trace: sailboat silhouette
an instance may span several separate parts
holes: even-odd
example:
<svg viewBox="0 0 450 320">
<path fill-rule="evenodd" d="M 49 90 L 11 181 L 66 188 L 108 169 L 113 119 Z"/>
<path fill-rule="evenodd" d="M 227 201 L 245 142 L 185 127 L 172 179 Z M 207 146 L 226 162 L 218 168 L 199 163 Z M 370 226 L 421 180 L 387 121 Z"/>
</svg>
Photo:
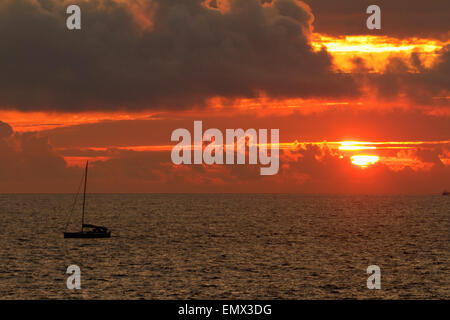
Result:
<svg viewBox="0 0 450 320">
<path fill-rule="evenodd" d="M 89 224 L 84 223 L 85 212 L 86 194 L 87 179 L 88 171 L 88 160 L 86 164 L 84 176 L 84 183 L 83 202 L 82 211 L 81 232 L 64 232 L 64 238 L 110 238 L 111 232 L 106 227 Z"/>
</svg>

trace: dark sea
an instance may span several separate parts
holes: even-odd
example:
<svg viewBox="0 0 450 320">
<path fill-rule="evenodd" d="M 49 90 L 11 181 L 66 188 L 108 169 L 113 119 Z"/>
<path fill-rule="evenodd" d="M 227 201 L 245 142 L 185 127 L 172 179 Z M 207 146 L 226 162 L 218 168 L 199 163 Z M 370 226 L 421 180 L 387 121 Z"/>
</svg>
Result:
<svg viewBox="0 0 450 320">
<path fill-rule="evenodd" d="M 79 231 L 81 222 L 81 202 L 70 215 L 74 195 L 32 194 L 26 195 L 0 195 L 0 299 L 450 299 L 450 196 L 316 196 L 255 194 L 238 195 L 230 194 L 175 195 L 151 194 L 87 194 L 86 223 L 105 225 L 113 231 L 111 239 L 63 239 L 63 232 L 68 221 L 67 231 Z M 81 270 L 81 290 L 69 290 L 66 285 L 68 265 L 78 265 Z M 381 290 L 367 289 L 367 268 L 372 264 L 381 268 Z"/>
</svg>

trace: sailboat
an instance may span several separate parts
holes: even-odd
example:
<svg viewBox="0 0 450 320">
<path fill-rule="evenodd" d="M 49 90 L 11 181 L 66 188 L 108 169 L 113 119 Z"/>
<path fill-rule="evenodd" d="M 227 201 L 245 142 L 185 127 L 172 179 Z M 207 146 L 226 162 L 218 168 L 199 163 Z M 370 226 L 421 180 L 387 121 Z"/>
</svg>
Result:
<svg viewBox="0 0 450 320">
<path fill-rule="evenodd" d="M 83 199 L 82 212 L 81 231 L 77 232 L 64 232 L 64 238 L 110 238 L 111 232 L 106 227 L 89 224 L 84 223 L 85 212 L 86 194 L 87 179 L 88 171 L 88 160 L 86 164 L 84 176 L 84 186 Z"/>
</svg>

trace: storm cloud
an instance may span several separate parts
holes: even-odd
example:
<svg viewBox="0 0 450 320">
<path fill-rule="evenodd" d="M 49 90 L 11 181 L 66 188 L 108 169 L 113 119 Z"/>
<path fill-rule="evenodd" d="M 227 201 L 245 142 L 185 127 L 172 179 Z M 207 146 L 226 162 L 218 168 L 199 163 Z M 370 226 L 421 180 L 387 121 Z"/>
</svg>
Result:
<svg viewBox="0 0 450 320">
<path fill-rule="evenodd" d="M 273 97 L 337 97 L 358 95 L 358 90 L 351 76 L 332 72 L 332 59 L 325 50 L 313 52 L 309 40 L 313 16 L 308 5 L 294 0 L 280 0 L 264 4 L 257 0 L 228 0 L 226 10 L 219 10 L 216 2 L 208 6 L 202 0 L 154 0 L 131 2 L 107 0 L 78 1 L 82 11 L 82 31 L 69 31 L 66 27 L 66 8 L 69 2 L 57 0 L 1 0 L 0 5 L 0 39 L 4 45 L 0 53 L 0 108 L 13 108 L 21 110 L 50 110 L 65 111 L 164 108 L 181 108 L 204 105 L 209 98 L 220 96 L 229 98 L 254 97 L 264 94 Z"/>
</svg>

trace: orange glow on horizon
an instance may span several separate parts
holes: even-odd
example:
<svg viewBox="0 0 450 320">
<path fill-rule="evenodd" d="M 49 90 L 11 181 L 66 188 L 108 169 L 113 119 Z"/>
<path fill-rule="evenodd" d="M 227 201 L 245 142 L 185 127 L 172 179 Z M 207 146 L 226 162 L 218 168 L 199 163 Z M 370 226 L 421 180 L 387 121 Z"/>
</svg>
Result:
<svg viewBox="0 0 450 320">
<path fill-rule="evenodd" d="M 391 142 L 387 141 L 383 142 L 355 141 L 301 141 L 296 140 L 292 142 L 279 142 L 278 146 L 280 150 L 286 150 L 285 157 L 295 159 L 298 155 L 297 150 L 306 149 L 310 146 L 317 146 L 324 150 L 330 150 L 331 154 L 338 155 L 342 159 L 350 159 L 351 163 L 360 168 L 366 168 L 378 162 L 390 168 L 391 170 L 398 171 L 408 167 L 414 170 L 427 170 L 432 167 L 433 163 L 427 163 L 416 157 L 414 151 L 418 148 L 432 148 L 440 145 L 444 146 L 450 144 L 450 141 L 403 141 Z M 87 159 L 93 162 L 100 161 L 106 161 L 114 157 L 115 152 L 110 153 L 114 149 L 118 151 L 147 152 L 170 152 L 176 144 L 158 145 L 131 145 L 127 146 L 121 145 L 113 145 L 101 147 L 81 147 L 77 148 L 79 154 L 73 155 L 73 148 L 68 148 L 60 147 L 54 149 L 65 159 L 67 166 L 77 166 L 82 167 Z M 439 155 L 440 161 L 445 165 L 450 165 L 450 152 L 445 152 Z M 273 146 L 269 143 L 263 144 L 256 143 L 258 147 L 264 147 L 269 149 Z M 191 145 L 189 150 L 194 150 L 198 147 Z M 371 152 L 364 154 L 358 153 L 364 150 Z M 371 153 L 375 150 L 377 154 Z"/>
</svg>

